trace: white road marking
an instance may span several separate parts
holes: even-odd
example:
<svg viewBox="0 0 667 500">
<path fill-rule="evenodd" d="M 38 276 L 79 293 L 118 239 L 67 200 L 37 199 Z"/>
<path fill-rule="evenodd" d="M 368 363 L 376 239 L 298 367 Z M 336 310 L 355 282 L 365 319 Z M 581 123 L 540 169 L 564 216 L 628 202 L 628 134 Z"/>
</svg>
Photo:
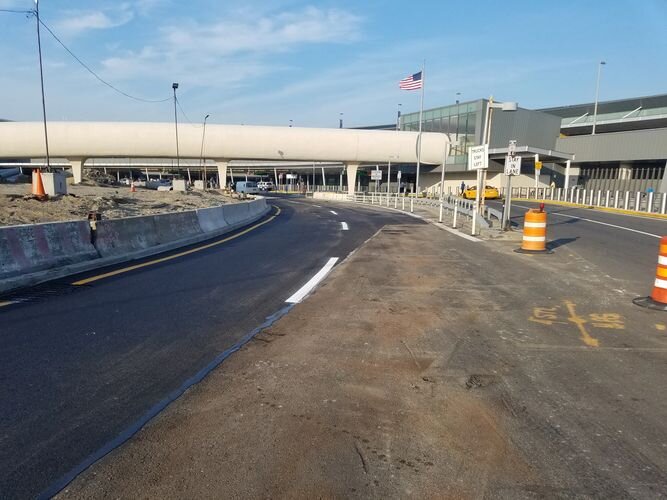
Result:
<svg viewBox="0 0 667 500">
<path fill-rule="evenodd" d="M 336 212 L 332 210 L 329 211 L 334 215 L 338 215 L 337 212 Z"/>
<path fill-rule="evenodd" d="M 582 217 L 575 216 L 571 215 L 554 212 L 550 212 L 549 215 L 562 216 L 585 221 L 593 223 L 611 227 L 628 231 L 648 236 L 657 238 L 661 238 L 662 236 L 626 227 L 594 220 Z M 513 206 L 520 208 L 530 209 L 530 207 L 522 206 L 516 204 Z"/>
<path fill-rule="evenodd" d="M 342 230 L 348 230 L 349 228 L 347 223 L 345 222 L 341 222 Z"/>
<path fill-rule="evenodd" d="M 434 223 L 432 224 L 441 229 L 456 235 L 470 241 L 477 242 L 481 242 L 482 240 L 473 236 L 463 233 L 455 229 L 442 225 Z"/>
<path fill-rule="evenodd" d="M 314 204 L 311 206 L 318 208 L 323 208 L 319 205 Z"/>
<path fill-rule="evenodd" d="M 286 300 L 286 302 L 295 304 L 300 302 L 324 279 L 334 266 L 339 259 L 331 257 L 320 271 L 316 274 L 294 294 Z"/>
</svg>

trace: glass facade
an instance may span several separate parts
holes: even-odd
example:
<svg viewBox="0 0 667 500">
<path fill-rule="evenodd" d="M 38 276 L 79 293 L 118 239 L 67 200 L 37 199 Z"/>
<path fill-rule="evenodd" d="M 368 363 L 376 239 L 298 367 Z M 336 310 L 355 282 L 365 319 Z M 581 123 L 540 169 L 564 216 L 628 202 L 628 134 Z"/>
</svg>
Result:
<svg viewBox="0 0 667 500">
<path fill-rule="evenodd" d="M 477 130 L 478 124 L 482 122 L 483 99 L 470 102 L 466 102 L 439 108 L 424 110 L 422 132 L 438 132 L 447 134 L 452 145 L 448 159 L 448 164 L 467 164 L 467 152 L 468 148 L 477 144 L 481 135 Z M 419 131 L 419 112 L 401 115 L 400 130 Z"/>
</svg>

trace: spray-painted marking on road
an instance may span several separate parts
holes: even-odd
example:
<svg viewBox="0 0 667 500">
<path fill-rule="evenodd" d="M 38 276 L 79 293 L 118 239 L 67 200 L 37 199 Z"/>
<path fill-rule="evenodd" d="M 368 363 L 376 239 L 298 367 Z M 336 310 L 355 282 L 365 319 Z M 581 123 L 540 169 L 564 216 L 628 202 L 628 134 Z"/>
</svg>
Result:
<svg viewBox="0 0 667 500">
<path fill-rule="evenodd" d="M 294 294 L 285 301 L 288 303 L 299 303 L 325 278 L 339 259 L 334 257 L 329 259 L 322 269 L 317 273 L 304 285 Z"/>
<path fill-rule="evenodd" d="M 660 331 L 665 331 L 667 328 L 667 326 L 664 324 L 660 323 L 656 323 L 655 326 L 656 329 Z"/>
<path fill-rule="evenodd" d="M 342 231 L 343 230 L 349 230 L 348 224 L 345 222 L 341 222 Z"/>
<path fill-rule="evenodd" d="M 244 230 L 223 239 L 182 252 L 139 264 L 119 269 L 106 273 L 83 279 L 72 283 L 72 285 L 79 286 L 117 275 L 146 267 L 164 262 L 188 255 L 217 246 L 237 238 L 254 230 L 274 220 L 281 212 L 280 207 L 274 206 L 276 213 L 267 219 Z"/>
<path fill-rule="evenodd" d="M 545 325 L 552 325 L 557 324 L 566 325 L 571 323 L 577 326 L 582 340 L 587 346 L 594 347 L 599 347 L 599 340 L 590 335 L 587 328 L 587 325 L 597 328 L 604 329 L 625 330 L 625 320 L 620 314 L 614 313 L 592 313 L 585 316 L 581 316 L 576 313 L 576 304 L 568 300 L 564 300 L 564 308 L 559 305 L 548 307 L 534 307 L 532 315 L 527 320 Z M 567 316 L 561 315 L 564 309 L 567 312 Z"/>
<path fill-rule="evenodd" d="M 333 210 L 330 210 L 330 212 L 334 215 L 338 215 L 338 213 Z"/>
</svg>

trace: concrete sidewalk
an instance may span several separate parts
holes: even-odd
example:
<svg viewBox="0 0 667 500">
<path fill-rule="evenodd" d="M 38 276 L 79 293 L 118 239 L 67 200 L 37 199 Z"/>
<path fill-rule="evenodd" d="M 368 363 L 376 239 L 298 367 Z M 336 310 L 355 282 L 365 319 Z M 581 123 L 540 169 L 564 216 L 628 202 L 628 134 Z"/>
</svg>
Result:
<svg viewBox="0 0 667 500">
<path fill-rule="evenodd" d="M 574 269 L 567 253 L 539 257 L 514 254 L 512 242 L 469 242 L 429 225 L 388 226 L 342 264 L 311 297 L 237 353 L 149 424 L 136 437 L 89 469 L 59 495 L 63 498 L 243 498 L 268 497 L 305 498 L 375 497 L 463 498 L 620 497 L 654 498 L 667 494 L 667 408 L 663 383 L 667 378 L 667 316 L 638 308 L 620 291 L 600 287 L 600 276 L 593 265 Z"/>
</svg>

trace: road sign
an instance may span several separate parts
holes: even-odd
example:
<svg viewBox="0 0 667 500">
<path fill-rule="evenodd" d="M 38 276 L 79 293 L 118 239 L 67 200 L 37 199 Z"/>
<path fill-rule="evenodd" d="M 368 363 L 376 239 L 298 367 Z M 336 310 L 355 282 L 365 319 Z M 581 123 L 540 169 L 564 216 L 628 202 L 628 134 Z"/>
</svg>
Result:
<svg viewBox="0 0 667 500">
<path fill-rule="evenodd" d="M 488 169 L 488 144 L 479 146 L 469 148 L 468 165 L 468 170 Z"/>
<path fill-rule="evenodd" d="M 371 173 L 371 179 L 374 180 L 382 180 L 382 171 L 380 170 L 372 170 Z"/>
<path fill-rule="evenodd" d="M 287 179 L 297 179 L 297 174 L 289 174 L 289 172 L 286 176 Z"/>
<path fill-rule="evenodd" d="M 540 170 L 542 167 L 542 162 L 540 161 L 535 161 L 535 170 Z"/>
<path fill-rule="evenodd" d="M 515 176 L 520 175 L 521 163 L 521 156 L 506 156 L 505 161 L 505 167 L 504 171 L 505 175 L 511 176 Z"/>
<path fill-rule="evenodd" d="M 508 152 L 508 156 L 515 156 L 516 150 L 516 140 L 511 140 L 509 141 Z"/>
<path fill-rule="evenodd" d="M 397 174 L 397 178 L 400 182 L 401 176 L 402 174 L 400 170 L 399 170 Z"/>
</svg>

